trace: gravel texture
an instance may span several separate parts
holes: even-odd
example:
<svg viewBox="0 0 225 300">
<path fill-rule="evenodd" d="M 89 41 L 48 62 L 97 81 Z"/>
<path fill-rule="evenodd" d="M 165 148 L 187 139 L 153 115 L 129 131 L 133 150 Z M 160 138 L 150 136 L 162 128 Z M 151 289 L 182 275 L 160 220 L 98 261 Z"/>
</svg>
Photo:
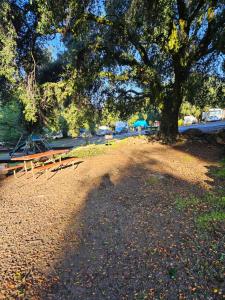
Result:
<svg viewBox="0 0 225 300">
<path fill-rule="evenodd" d="M 24 175 L 15 180 L 12 175 L 0 182 L 0 299 L 81 299 L 85 300 L 114 299 L 223 299 L 223 275 L 215 271 L 218 258 L 211 249 L 213 243 L 221 248 L 219 235 L 207 237 L 197 231 L 193 214 L 176 210 L 174 203 L 177 196 L 182 197 L 190 195 L 201 196 L 216 185 L 208 172 L 208 168 L 214 164 L 221 154 L 221 150 L 204 144 L 188 144 L 171 147 L 158 144 L 150 144 L 145 141 L 132 139 L 129 143 L 100 156 L 81 160 L 76 169 L 66 168 L 57 172 L 49 172 L 47 180 L 43 174 L 33 181 L 31 174 L 27 180 Z"/>
</svg>

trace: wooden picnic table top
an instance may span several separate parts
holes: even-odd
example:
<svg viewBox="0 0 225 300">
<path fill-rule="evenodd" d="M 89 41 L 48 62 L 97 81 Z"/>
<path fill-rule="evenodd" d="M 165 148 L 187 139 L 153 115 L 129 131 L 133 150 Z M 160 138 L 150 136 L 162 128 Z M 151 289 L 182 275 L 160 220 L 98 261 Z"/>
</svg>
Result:
<svg viewBox="0 0 225 300">
<path fill-rule="evenodd" d="M 12 161 L 28 161 L 44 157 L 47 157 L 52 156 L 58 154 L 62 154 L 66 153 L 70 151 L 69 149 L 60 149 L 58 150 L 51 150 L 44 152 L 28 155 L 26 155 L 24 156 L 11 158 Z"/>
</svg>

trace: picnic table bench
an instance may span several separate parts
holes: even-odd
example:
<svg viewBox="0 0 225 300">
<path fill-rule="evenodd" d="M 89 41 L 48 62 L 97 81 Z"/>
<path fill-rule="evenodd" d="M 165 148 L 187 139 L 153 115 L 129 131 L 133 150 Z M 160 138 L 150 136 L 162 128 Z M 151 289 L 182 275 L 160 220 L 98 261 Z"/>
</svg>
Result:
<svg viewBox="0 0 225 300">
<path fill-rule="evenodd" d="M 31 171 L 34 178 L 34 173 L 46 171 L 44 172 L 47 172 L 47 170 L 52 169 L 64 167 L 68 165 L 73 165 L 73 169 L 75 166 L 75 164 L 77 160 L 78 159 L 74 157 L 66 158 L 62 160 L 61 156 L 55 157 L 57 155 L 64 154 L 70 151 L 67 149 L 61 149 L 59 150 L 51 150 L 44 152 L 28 155 L 19 157 L 15 157 L 10 160 L 13 161 L 23 161 L 23 164 L 18 164 L 20 165 L 6 167 L 1 170 L 6 171 L 13 171 L 15 178 L 16 176 L 16 170 L 19 170 L 24 169 L 24 170 L 27 175 L 28 169 Z M 30 167 L 28 168 L 28 162 L 30 162 Z"/>
<path fill-rule="evenodd" d="M 46 175 L 49 169 L 53 169 L 60 168 L 67 166 L 71 164 L 73 165 L 73 168 L 75 168 L 75 163 L 76 163 L 78 158 L 74 157 L 70 158 L 67 158 L 58 162 L 49 163 L 32 169 L 32 174 L 34 178 L 34 173 L 36 173 L 40 172 L 45 171 Z"/>
<path fill-rule="evenodd" d="M 16 171 L 19 170 L 23 169 L 24 167 L 24 165 L 22 164 L 18 164 L 20 165 L 17 165 L 5 167 L 2 169 L 0 170 L 4 172 L 5 171 L 13 171 L 14 177 L 16 177 Z"/>
</svg>

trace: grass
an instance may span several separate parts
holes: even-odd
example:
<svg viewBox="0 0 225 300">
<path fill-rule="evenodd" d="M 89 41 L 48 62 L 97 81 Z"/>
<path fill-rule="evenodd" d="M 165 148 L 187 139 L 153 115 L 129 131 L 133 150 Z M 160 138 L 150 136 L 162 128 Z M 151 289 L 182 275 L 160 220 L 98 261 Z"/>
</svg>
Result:
<svg viewBox="0 0 225 300">
<path fill-rule="evenodd" d="M 147 140 L 147 139 L 146 135 L 137 135 L 135 138 L 143 140 Z"/>
<path fill-rule="evenodd" d="M 194 196 L 183 198 L 178 197 L 175 202 L 175 204 L 176 208 L 180 210 L 191 209 L 197 212 L 197 215 L 195 219 L 196 224 L 199 229 L 205 229 L 209 230 L 213 227 L 217 226 L 220 223 L 225 221 L 225 196 L 221 195 L 217 195 L 213 193 L 208 193 L 205 197 L 201 198 L 198 198 Z M 204 206 L 205 213 L 202 213 L 202 206 Z"/>
<path fill-rule="evenodd" d="M 152 185 L 156 184 L 161 180 L 157 177 L 155 176 L 151 176 L 145 180 L 145 184 Z"/>
<path fill-rule="evenodd" d="M 224 196 L 222 192 L 221 195 L 216 195 L 212 193 L 208 193 L 206 197 L 206 201 L 211 205 L 216 208 L 218 207 L 224 209 L 225 209 L 225 194 Z"/>
<path fill-rule="evenodd" d="M 220 179 L 225 179 L 225 166 L 223 166 L 223 167 L 219 169 L 214 171 L 213 174 L 217 177 L 222 178 Z"/>
<path fill-rule="evenodd" d="M 106 144 L 107 148 L 110 148 L 115 149 L 119 147 L 119 146 L 127 143 L 128 142 L 128 138 L 124 138 L 126 139 L 118 140 L 112 140 L 107 142 Z"/>
<path fill-rule="evenodd" d="M 135 139 L 138 140 L 146 140 L 146 136 L 137 136 L 133 137 L 129 137 L 119 140 L 109 140 L 104 143 L 106 144 L 94 144 L 83 146 L 78 147 L 72 150 L 69 154 L 64 156 L 65 157 L 74 157 L 83 158 L 92 157 L 105 154 L 110 150 L 119 148 L 123 145 L 127 144 L 131 141 Z"/>
<path fill-rule="evenodd" d="M 200 203 L 200 199 L 196 198 L 198 197 L 192 196 L 189 198 L 185 198 L 177 197 L 176 202 L 175 200 L 175 205 L 177 209 L 182 210 L 190 207 L 194 208 L 196 206 Z"/>
<path fill-rule="evenodd" d="M 222 222 L 225 222 L 225 188 L 222 188 L 222 190 L 214 192 L 207 193 L 204 197 L 200 198 L 193 196 L 182 198 L 178 196 L 175 202 L 175 207 L 180 210 L 191 209 L 197 213 L 195 220 L 197 227 L 201 229 L 205 229 L 209 230 L 216 227 Z M 220 165 L 217 170 L 213 171 L 213 175 L 221 179 L 225 179 L 225 159 L 220 162 Z"/>
<path fill-rule="evenodd" d="M 219 223 L 225 221 L 225 212 L 221 211 L 212 211 L 212 212 L 198 216 L 196 220 L 198 227 L 204 229 L 210 229 L 210 227 L 216 223 Z"/>
<path fill-rule="evenodd" d="M 200 215 L 196 218 L 196 222 L 198 227 L 204 229 L 209 229 L 213 226 L 220 223 L 221 222 L 225 221 L 225 196 L 221 195 L 215 195 L 211 193 L 207 195 L 205 199 L 205 203 L 207 203 L 210 211 L 202 214 Z"/>
<path fill-rule="evenodd" d="M 89 146 L 85 146 L 79 147 L 70 151 L 67 157 L 74 157 L 83 158 L 96 156 L 105 154 L 107 149 L 105 148 L 108 146 L 104 145 L 87 145 Z"/>
<path fill-rule="evenodd" d="M 67 155 L 64 156 L 66 157 L 73 157 L 84 158 L 97 156 L 101 155 L 106 154 L 109 150 L 118 148 L 122 145 L 128 143 L 129 139 L 130 138 L 125 138 L 127 139 L 119 140 L 110 140 L 108 141 L 104 144 L 95 144 L 83 146 L 78 147 L 69 152 L 69 154 Z"/>
<path fill-rule="evenodd" d="M 189 163 L 187 162 L 192 162 L 193 161 L 193 157 L 189 155 L 184 155 L 182 158 L 183 161 Z"/>
<path fill-rule="evenodd" d="M 219 168 L 215 170 L 211 173 L 214 173 L 212 174 L 219 178 L 224 179 L 225 179 L 225 159 L 223 159 L 220 163 L 220 164 Z"/>
</svg>

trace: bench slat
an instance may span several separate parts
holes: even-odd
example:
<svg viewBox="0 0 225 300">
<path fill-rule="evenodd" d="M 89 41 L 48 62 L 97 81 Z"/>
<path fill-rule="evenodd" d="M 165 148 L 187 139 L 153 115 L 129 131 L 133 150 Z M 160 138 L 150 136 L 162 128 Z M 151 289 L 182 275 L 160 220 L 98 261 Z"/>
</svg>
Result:
<svg viewBox="0 0 225 300">
<path fill-rule="evenodd" d="M 79 158 L 67 158 L 69 159 L 65 159 L 60 162 L 60 161 L 58 162 L 47 164 L 33 169 L 34 172 L 42 171 L 47 170 L 51 168 L 58 167 L 56 166 L 61 166 L 65 165 L 65 163 L 73 162 Z"/>
<path fill-rule="evenodd" d="M 3 171 L 7 171 L 20 169 L 24 167 L 24 165 L 17 165 L 15 166 L 7 167 L 1 170 Z"/>
</svg>

